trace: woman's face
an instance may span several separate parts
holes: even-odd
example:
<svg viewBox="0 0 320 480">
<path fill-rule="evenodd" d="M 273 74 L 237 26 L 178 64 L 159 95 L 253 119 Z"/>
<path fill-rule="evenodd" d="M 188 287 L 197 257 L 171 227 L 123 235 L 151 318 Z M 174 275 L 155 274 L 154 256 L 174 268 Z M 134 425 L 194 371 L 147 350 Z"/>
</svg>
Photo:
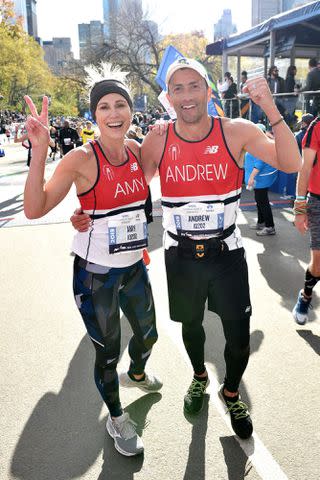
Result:
<svg viewBox="0 0 320 480">
<path fill-rule="evenodd" d="M 97 122 L 101 135 L 116 139 L 120 138 L 124 138 L 127 131 L 131 123 L 132 115 L 129 105 L 124 97 L 117 93 L 111 93 L 102 97 L 98 102 L 95 114 Z"/>
</svg>

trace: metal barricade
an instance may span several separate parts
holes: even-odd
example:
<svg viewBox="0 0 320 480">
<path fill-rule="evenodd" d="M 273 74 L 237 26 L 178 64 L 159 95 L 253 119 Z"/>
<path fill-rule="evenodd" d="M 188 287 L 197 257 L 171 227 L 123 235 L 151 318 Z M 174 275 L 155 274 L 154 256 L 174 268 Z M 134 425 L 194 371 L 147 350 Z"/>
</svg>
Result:
<svg viewBox="0 0 320 480">
<path fill-rule="evenodd" d="M 303 113 L 312 113 L 312 110 L 318 110 L 318 115 L 320 112 L 320 90 L 315 91 L 309 91 L 273 94 L 276 103 L 281 113 L 287 118 L 293 118 L 295 110 L 299 110 Z M 222 106 L 226 116 L 230 118 L 237 118 L 241 117 L 246 118 L 256 123 L 265 120 L 265 116 L 261 109 L 255 104 L 251 100 L 247 94 L 238 94 L 236 98 L 230 99 L 221 99 Z M 318 94 L 318 103 L 315 105 L 315 98 Z"/>
</svg>

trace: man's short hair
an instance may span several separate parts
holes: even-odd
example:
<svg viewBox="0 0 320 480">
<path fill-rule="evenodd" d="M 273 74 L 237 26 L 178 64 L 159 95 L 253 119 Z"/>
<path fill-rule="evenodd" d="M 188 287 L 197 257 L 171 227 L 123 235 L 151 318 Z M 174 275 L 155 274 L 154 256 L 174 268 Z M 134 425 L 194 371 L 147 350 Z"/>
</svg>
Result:
<svg viewBox="0 0 320 480">
<path fill-rule="evenodd" d="M 242 77 L 243 76 L 246 76 L 247 78 L 248 73 L 247 75 L 247 70 L 246 72 L 245 70 L 241 72 Z"/>
<path fill-rule="evenodd" d="M 318 63 L 316 58 L 311 58 L 308 63 L 310 68 L 311 66 L 312 68 L 317 66 L 317 62 Z"/>
</svg>

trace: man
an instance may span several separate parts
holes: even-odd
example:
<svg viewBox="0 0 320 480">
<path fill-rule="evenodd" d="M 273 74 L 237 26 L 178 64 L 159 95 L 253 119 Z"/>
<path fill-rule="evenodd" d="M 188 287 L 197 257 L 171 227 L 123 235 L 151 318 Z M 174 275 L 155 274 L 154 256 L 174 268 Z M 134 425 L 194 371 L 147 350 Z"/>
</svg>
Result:
<svg viewBox="0 0 320 480">
<path fill-rule="evenodd" d="M 279 77 L 279 72 L 278 68 L 274 65 L 269 68 L 268 75 L 268 79 L 267 79 L 270 90 L 272 94 L 277 94 L 284 93 L 285 91 L 285 81 L 280 75 Z M 283 97 L 275 97 L 275 102 L 277 107 L 282 115 L 285 113 L 285 109 L 283 105 Z"/>
<path fill-rule="evenodd" d="M 249 115 L 249 113 L 250 103 L 248 99 L 242 99 L 240 105 L 240 107 L 241 117 L 244 118 L 248 119 Z M 245 93 L 243 91 L 243 89 L 245 86 L 248 79 L 248 76 L 247 71 L 243 70 L 241 73 L 240 92 L 241 94 Z"/>
<path fill-rule="evenodd" d="M 300 129 L 296 134 L 295 132 L 295 137 L 297 142 L 300 153 L 302 153 L 302 140 L 310 124 L 314 119 L 314 118 L 313 114 L 307 113 L 302 115 L 301 120 Z"/>
<path fill-rule="evenodd" d="M 247 89 L 252 99 L 265 111 L 274 130 L 275 142 L 269 139 L 253 124 L 243 119 L 213 118 L 208 115 L 206 107 L 212 95 L 208 77 L 202 65 L 191 59 L 180 59 L 172 64 L 167 72 L 168 99 L 176 111 L 177 122 L 168 125 L 167 136 L 161 136 L 152 130 L 146 137 L 141 147 L 142 164 L 146 177 L 149 182 L 159 167 L 162 195 L 165 256 L 171 319 L 182 323 L 183 341 L 194 370 L 194 376 L 184 400 L 184 409 L 189 414 L 197 414 L 201 409 L 209 381 L 204 362 L 205 333 L 202 325 L 206 300 L 210 310 L 219 314 L 223 324 L 226 341 L 225 353 L 226 365 L 226 377 L 219 394 L 230 413 L 233 429 L 240 438 L 248 438 L 252 433 L 252 424 L 247 407 L 240 399 L 238 387 L 249 358 L 249 326 L 251 311 L 246 262 L 239 228 L 235 224 L 243 179 L 243 149 L 276 167 L 287 172 L 300 170 L 301 161 L 295 139 L 277 110 L 265 80 L 261 78 L 248 81 Z M 86 228 L 89 221 L 80 214 L 77 226 L 79 230 Z M 277 159 L 275 145 L 280 153 Z"/>
<path fill-rule="evenodd" d="M 74 128 L 70 127 L 69 121 L 65 120 L 62 128 L 60 129 L 59 134 L 59 139 L 60 147 L 62 155 L 61 156 L 65 155 L 74 148 L 75 144 L 79 140 L 79 136 L 77 132 Z"/>
<path fill-rule="evenodd" d="M 300 90 L 301 92 L 306 91 L 316 91 L 320 90 L 320 70 L 318 67 L 318 63 L 316 58 L 311 58 L 308 63 L 309 71 L 307 76 L 306 83 L 305 87 Z M 306 108 L 308 113 L 310 113 L 316 116 L 320 113 L 320 93 L 315 95 L 308 95 Z"/>
<path fill-rule="evenodd" d="M 298 231 L 303 235 L 309 228 L 311 240 L 311 260 L 306 271 L 305 278 L 304 289 L 299 292 L 297 302 L 292 312 L 295 320 L 298 324 L 303 325 L 308 321 L 308 314 L 311 304 L 313 289 L 320 278 L 320 232 L 319 228 L 320 208 L 320 171 L 319 162 L 315 160 L 320 156 L 320 117 L 317 117 L 310 125 L 308 130 L 302 141 L 303 165 L 298 177 L 296 191 L 296 199 L 294 203 L 295 225 Z"/>
</svg>

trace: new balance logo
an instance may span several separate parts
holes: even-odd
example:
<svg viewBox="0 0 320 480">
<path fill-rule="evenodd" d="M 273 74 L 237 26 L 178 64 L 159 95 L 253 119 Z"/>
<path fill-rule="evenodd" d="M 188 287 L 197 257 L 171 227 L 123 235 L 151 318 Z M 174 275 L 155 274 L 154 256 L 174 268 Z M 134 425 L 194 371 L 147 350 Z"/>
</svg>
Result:
<svg viewBox="0 0 320 480">
<path fill-rule="evenodd" d="M 138 165 L 135 161 L 135 163 L 132 163 L 130 166 L 130 171 L 133 172 L 138 170 Z"/>
<path fill-rule="evenodd" d="M 204 154 L 215 154 L 217 153 L 219 149 L 219 145 L 214 145 L 210 146 L 208 145 L 205 149 Z"/>
<path fill-rule="evenodd" d="M 245 310 L 245 313 L 247 313 L 251 312 L 251 306 L 247 306 Z"/>
</svg>

